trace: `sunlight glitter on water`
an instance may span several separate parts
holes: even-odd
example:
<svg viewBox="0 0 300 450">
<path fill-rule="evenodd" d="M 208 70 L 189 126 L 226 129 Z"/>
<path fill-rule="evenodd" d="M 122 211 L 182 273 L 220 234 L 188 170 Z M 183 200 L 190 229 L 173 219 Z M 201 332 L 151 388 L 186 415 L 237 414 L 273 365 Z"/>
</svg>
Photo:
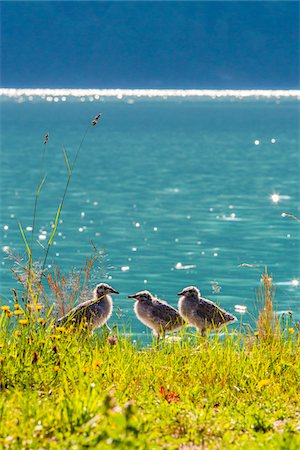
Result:
<svg viewBox="0 0 300 450">
<path fill-rule="evenodd" d="M 0 95 L 12 99 L 16 99 L 21 102 L 25 101 L 44 100 L 50 102 L 56 102 L 69 100 L 90 101 L 99 100 L 110 97 L 116 99 L 121 100 L 125 97 L 146 98 L 164 98 L 181 97 L 185 98 L 192 97 L 205 97 L 213 99 L 222 98 L 235 98 L 239 99 L 255 97 L 256 98 L 300 98 L 300 90 L 232 90 L 186 89 L 44 89 L 32 89 L 26 88 L 22 89 L 10 88 L 1 88 Z"/>
<path fill-rule="evenodd" d="M 275 285 L 280 286 L 287 286 L 298 287 L 300 286 L 300 282 L 299 279 L 293 279 L 289 281 L 280 282 L 276 282 Z"/>
</svg>

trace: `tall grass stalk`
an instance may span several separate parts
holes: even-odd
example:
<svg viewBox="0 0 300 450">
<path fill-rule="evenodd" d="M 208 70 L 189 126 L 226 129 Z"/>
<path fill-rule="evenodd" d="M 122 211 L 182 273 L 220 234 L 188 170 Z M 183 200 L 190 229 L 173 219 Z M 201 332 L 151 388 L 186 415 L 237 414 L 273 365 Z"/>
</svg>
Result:
<svg viewBox="0 0 300 450">
<path fill-rule="evenodd" d="M 258 298 L 260 302 L 260 311 L 259 311 L 257 323 L 256 323 L 258 332 L 261 339 L 268 340 L 277 339 L 280 335 L 280 324 L 277 316 L 274 311 L 274 306 L 275 288 L 273 284 L 273 280 L 266 270 L 261 279 L 262 283 L 258 290 Z"/>
<path fill-rule="evenodd" d="M 36 221 L 37 213 L 37 208 L 39 196 L 46 179 L 46 173 L 43 174 L 44 170 L 44 165 L 46 149 L 46 145 L 49 137 L 48 133 L 46 133 L 44 142 L 44 146 L 42 158 L 41 171 L 39 184 L 36 190 L 35 197 L 33 213 L 31 235 L 31 240 L 30 245 L 27 244 L 27 240 L 25 236 L 25 233 L 20 223 L 19 222 L 19 226 L 21 233 L 22 237 L 26 247 L 28 259 L 28 277 L 26 289 L 26 300 L 28 300 L 29 294 L 31 290 L 31 282 L 34 275 L 33 270 L 33 242 L 34 238 Z"/>
<path fill-rule="evenodd" d="M 48 241 L 43 262 L 41 271 L 40 280 L 41 282 L 43 276 L 47 261 L 48 256 L 54 237 L 56 233 L 60 217 L 64 204 L 69 185 L 74 172 L 79 154 L 89 130 L 93 125 L 91 122 L 87 127 L 84 133 L 80 143 L 74 157 L 72 164 L 70 166 L 66 152 L 64 150 L 64 155 L 67 168 L 68 174 L 65 187 L 57 211 L 52 232 Z"/>
</svg>

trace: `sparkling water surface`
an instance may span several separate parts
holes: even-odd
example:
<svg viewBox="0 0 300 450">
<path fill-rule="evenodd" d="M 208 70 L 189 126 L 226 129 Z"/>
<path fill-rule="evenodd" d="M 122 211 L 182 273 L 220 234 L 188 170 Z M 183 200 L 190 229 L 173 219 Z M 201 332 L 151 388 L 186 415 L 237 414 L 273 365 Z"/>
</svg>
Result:
<svg viewBox="0 0 300 450">
<path fill-rule="evenodd" d="M 226 309 L 240 317 L 237 305 L 244 305 L 250 313 L 255 315 L 257 310 L 256 292 L 266 265 L 277 286 L 276 309 L 280 312 L 290 310 L 300 319 L 299 296 L 300 262 L 299 223 L 283 213 L 299 216 L 299 103 L 294 99 L 232 100 L 168 98 L 159 100 L 147 99 L 118 99 L 107 101 L 28 102 L 2 101 L 1 160 L 1 214 L 0 219 L 1 257 L 1 299 L 7 303 L 11 287 L 16 285 L 10 271 L 11 263 L 7 256 L 7 248 L 24 255 L 24 246 L 18 227 L 19 220 L 25 228 L 31 226 L 35 191 L 44 168 L 48 175 L 38 203 L 38 220 L 36 237 L 44 246 L 51 233 L 51 228 L 66 180 L 67 170 L 63 155 L 64 148 L 72 160 L 88 124 L 100 111 L 103 115 L 97 126 L 90 128 L 82 147 L 66 199 L 56 237 L 48 262 L 58 264 L 67 274 L 73 267 L 80 268 L 92 251 L 91 240 L 99 250 L 105 249 L 107 258 L 92 275 L 91 286 L 105 280 L 122 293 L 115 297 L 115 305 L 121 308 L 123 317 L 112 316 L 110 325 L 118 324 L 137 335 L 145 332 L 145 327 L 134 318 L 132 300 L 126 298 L 128 294 L 147 289 L 177 306 L 177 292 L 187 285 L 197 285 L 204 296 L 218 302 Z M 42 257 L 44 249 L 36 242 L 33 257 Z M 47 146 L 42 145 L 46 131 L 50 134 Z M 250 316 L 244 313 L 243 322 L 250 322 Z"/>
</svg>

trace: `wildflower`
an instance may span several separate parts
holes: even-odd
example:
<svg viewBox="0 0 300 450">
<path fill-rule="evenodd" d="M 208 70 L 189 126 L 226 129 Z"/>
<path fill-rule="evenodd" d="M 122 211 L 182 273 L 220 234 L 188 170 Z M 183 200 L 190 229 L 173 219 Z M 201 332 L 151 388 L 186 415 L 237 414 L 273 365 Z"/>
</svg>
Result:
<svg viewBox="0 0 300 450">
<path fill-rule="evenodd" d="M 37 321 L 38 323 L 43 324 L 44 323 L 44 319 L 40 317 L 37 319 Z"/>
<path fill-rule="evenodd" d="M 56 331 L 61 332 L 62 333 L 66 331 L 65 327 L 56 327 Z"/>
<path fill-rule="evenodd" d="M 17 322 L 19 322 L 19 324 L 23 325 L 27 325 L 29 323 L 28 319 L 21 319 Z"/>
<path fill-rule="evenodd" d="M 100 360 L 97 360 L 93 361 L 93 365 L 92 363 L 93 368 L 97 368 L 100 367 Z"/>
<path fill-rule="evenodd" d="M 254 334 L 255 336 L 259 336 L 259 331 L 255 331 Z"/>
<path fill-rule="evenodd" d="M 168 403 L 177 402 L 180 400 L 180 395 L 170 391 L 166 392 L 163 386 L 160 386 L 160 393 L 165 399 Z"/>
<path fill-rule="evenodd" d="M 39 311 L 42 309 L 43 309 L 43 305 L 39 304 L 37 305 L 36 306 L 36 310 Z"/>
<path fill-rule="evenodd" d="M 56 364 L 53 368 L 54 372 L 56 372 L 57 373 L 60 369 L 61 368 L 57 365 Z"/>
<path fill-rule="evenodd" d="M 264 379 L 260 381 L 259 381 L 257 385 L 257 389 L 259 390 L 264 387 L 271 384 L 273 382 L 269 379 Z"/>
<path fill-rule="evenodd" d="M 16 330 L 15 332 L 14 330 L 14 334 L 13 332 L 14 337 L 19 337 L 21 334 L 20 330 Z"/>
<path fill-rule="evenodd" d="M 4 358 L 2 357 L 0 357 L 0 363 L 3 363 L 4 362 Z"/>
<path fill-rule="evenodd" d="M 87 367 L 83 367 L 83 373 L 86 374 L 91 370 Z"/>
<path fill-rule="evenodd" d="M 101 118 L 102 114 L 101 113 L 95 116 L 95 117 L 92 121 L 92 125 L 95 126 L 100 118 Z"/>
<path fill-rule="evenodd" d="M 109 336 L 107 340 L 107 343 L 112 346 L 115 346 L 117 344 L 118 340 L 116 336 Z"/>
<path fill-rule="evenodd" d="M 0 343 L 0 348 L 1 350 L 4 346 L 4 344 Z"/>
<path fill-rule="evenodd" d="M 53 334 L 49 336 L 51 337 L 49 338 L 58 340 L 62 337 L 61 336 L 57 334 Z"/>
<path fill-rule="evenodd" d="M 20 309 L 21 308 L 19 304 L 17 303 L 14 304 L 15 309 Z"/>
<path fill-rule="evenodd" d="M 9 312 L 10 311 L 10 307 L 6 305 L 4 305 L 1 307 L 2 311 Z"/>
<path fill-rule="evenodd" d="M 19 309 L 15 309 L 17 310 L 13 311 L 13 314 L 18 315 L 22 315 L 25 313 L 21 310 Z"/>
<path fill-rule="evenodd" d="M 293 329 L 295 328 L 289 328 L 288 331 L 290 334 L 293 334 L 295 330 Z"/>
<path fill-rule="evenodd" d="M 47 132 L 45 136 L 44 144 L 46 144 L 48 141 L 49 137 L 49 133 Z"/>
</svg>

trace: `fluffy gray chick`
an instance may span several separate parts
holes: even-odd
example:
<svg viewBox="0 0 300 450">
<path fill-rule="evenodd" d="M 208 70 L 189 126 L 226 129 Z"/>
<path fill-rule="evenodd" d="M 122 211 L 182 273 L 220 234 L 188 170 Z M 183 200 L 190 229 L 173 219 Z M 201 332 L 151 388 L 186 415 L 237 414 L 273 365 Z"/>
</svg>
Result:
<svg viewBox="0 0 300 450">
<path fill-rule="evenodd" d="M 153 330 L 153 334 L 157 336 L 157 345 L 161 335 L 164 337 L 166 333 L 179 329 L 184 325 L 184 321 L 177 310 L 171 306 L 166 302 L 155 297 L 150 292 L 145 290 L 129 296 L 128 297 L 136 300 L 134 307 L 135 314 L 140 321 Z"/>
<path fill-rule="evenodd" d="M 86 323 L 89 330 L 93 331 L 97 328 L 103 326 L 111 316 L 113 308 L 113 302 L 110 294 L 118 294 L 120 293 L 106 283 L 99 283 L 93 291 L 93 297 L 92 299 L 81 303 L 72 309 L 64 316 L 59 319 L 56 323 L 57 325 L 74 324 L 78 325 Z"/>
<path fill-rule="evenodd" d="M 222 309 L 213 302 L 202 297 L 199 289 L 193 286 L 188 286 L 176 295 L 181 296 L 178 303 L 179 314 L 187 321 L 189 325 L 193 326 L 204 336 L 207 329 L 211 328 L 216 329 L 223 325 L 228 324 L 237 320 L 236 317 Z"/>
</svg>

